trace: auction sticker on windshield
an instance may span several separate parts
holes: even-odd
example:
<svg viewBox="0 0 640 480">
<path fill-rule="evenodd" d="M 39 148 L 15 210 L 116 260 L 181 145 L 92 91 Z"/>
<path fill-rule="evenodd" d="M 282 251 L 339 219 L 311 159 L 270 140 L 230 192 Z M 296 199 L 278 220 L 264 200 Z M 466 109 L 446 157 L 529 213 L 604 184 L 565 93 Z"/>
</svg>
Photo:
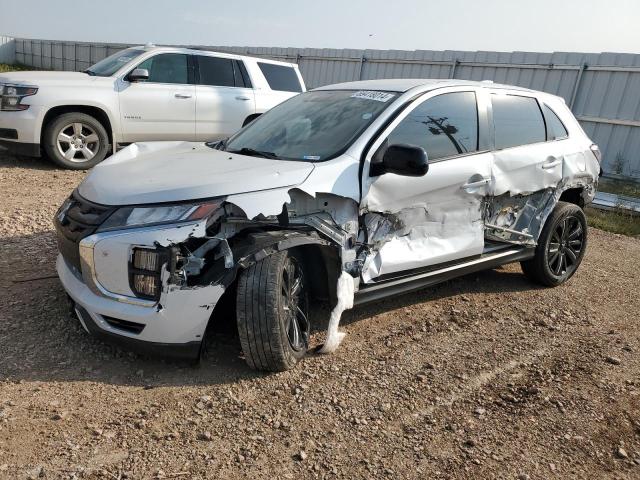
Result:
<svg viewBox="0 0 640 480">
<path fill-rule="evenodd" d="M 360 90 L 350 96 L 353 98 L 359 98 L 373 100 L 381 102 L 386 102 L 391 99 L 394 98 L 395 94 L 386 92 L 378 91 L 368 91 Z"/>
</svg>

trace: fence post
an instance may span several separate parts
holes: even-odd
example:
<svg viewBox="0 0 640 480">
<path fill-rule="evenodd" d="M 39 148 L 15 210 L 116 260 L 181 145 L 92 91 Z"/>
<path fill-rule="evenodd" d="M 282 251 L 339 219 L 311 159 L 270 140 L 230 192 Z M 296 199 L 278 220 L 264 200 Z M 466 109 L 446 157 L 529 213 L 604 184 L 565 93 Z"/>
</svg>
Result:
<svg viewBox="0 0 640 480">
<path fill-rule="evenodd" d="M 459 61 L 457 58 L 453 60 L 450 67 L 450 72 L 449 77 L 450 79 L 454 79 L 455 78 L 455 74 L 456 68 L 459 63 Z"/>
<path fill-rule="evenodd" d="M 363 66 L 363 65 L 366 60 L 364 53 L 363 53 L 360 58 L 358 70 L 358 80 L 362 80 Z"/>
<path fill-rule="evenodd" d="M 569 105 L 570 110 L 573 111 L 574 104 L 578 94 L 581 83 L 582 76 L 584 72 L 588 67 L 587 63 L 583 63 L 580 68 L 577 75 L 574 85 Z"/>
</svg>

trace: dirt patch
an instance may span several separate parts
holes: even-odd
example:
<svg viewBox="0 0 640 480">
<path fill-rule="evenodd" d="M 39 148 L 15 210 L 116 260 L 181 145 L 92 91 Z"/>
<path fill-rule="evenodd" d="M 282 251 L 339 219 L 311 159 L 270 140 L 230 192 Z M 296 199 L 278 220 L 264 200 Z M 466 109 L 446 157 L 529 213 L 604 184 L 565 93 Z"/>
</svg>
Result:
<svg viewBox="0 0 640 480">
<path fill-rule="evenodd" d="M 217 337 L 205 362 L 198 367 L 140 357 L 91 339 L 69 314 L 64 292 L 54 275 L 56 249 L 51 220 L 58 206 L 85 174 L 55 169 L 43 160 L 19 159 L 0 153 L 0 478 L 524 478 L 640 478 L 640 344 L 638 283 L 640 264 L 640 240 L 591 229 L 587 254 L 579 272 L 566 286 L 546 290 L 527 283 L 517 264 L 469 276 L 436 287 L 349 311 L 342 322 L 348 337 L 334 355 L 309 357 L 295 371 L 272 375 L 253 372 L 244 365 L 235 337 Z"/>
</svg>

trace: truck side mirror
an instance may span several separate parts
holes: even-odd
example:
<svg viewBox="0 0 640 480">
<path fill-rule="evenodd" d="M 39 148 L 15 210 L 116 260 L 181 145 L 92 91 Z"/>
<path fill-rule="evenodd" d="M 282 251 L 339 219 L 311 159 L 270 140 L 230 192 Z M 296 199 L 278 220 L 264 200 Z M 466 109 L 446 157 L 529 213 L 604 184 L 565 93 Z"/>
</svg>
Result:
<svg viewBox="0 0 640 480">
<path fill-rule="evenodd" d="M 136 68 L 127 77 L 130 82 L 144 81 L 149 79 L 149 71 L 146 69 Z"/>
</svg>

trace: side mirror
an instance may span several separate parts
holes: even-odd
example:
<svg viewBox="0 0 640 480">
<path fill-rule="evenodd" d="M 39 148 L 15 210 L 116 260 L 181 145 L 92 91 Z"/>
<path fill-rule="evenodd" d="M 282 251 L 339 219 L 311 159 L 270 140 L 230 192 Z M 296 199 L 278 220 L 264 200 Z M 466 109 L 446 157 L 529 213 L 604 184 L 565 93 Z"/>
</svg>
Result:
<svg viewBox="0 0 640 480">
<path fill-rule="evenodd" d="M 425 150 L 421 147 L 403 144 L 396 144 L 388 146 L 383 155 L 381 162 L 371 164 L 370 176 L 378 176 L 387 173 L 393 173 L 398 175 L 419 177 L 425 175 L 428 171 L 428 156 Z"/>
<path fill-rule="evenodd" d="M 134 82 L 148 80 L 149 76 L 149 71 L 146 69 L 136 68 L 127 77 L 130 82 Z"/>
</svg>

